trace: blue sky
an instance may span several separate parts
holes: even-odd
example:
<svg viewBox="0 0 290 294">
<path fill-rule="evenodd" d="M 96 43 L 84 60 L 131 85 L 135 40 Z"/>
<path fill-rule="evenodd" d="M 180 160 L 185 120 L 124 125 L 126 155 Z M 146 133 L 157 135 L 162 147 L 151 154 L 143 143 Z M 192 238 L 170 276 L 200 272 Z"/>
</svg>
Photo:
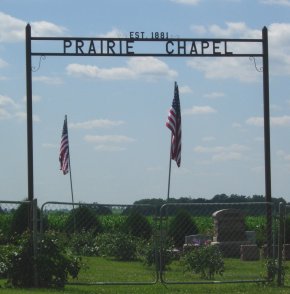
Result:
<svg viewBox="0 0 290 294">
<path fill-rule="evenodd" d="M 34 153 L 34 184 L 35 196 L 41 204 L 46 201 L 71 201 L 69 175 L 64 176 L 59 169 L 58 155 L 64 115 L 68 116 L 73 185 L 75 200 L 83 202 L 116 203 L 129 204 L 141 198 L 158 197 L 166 199 L 169 161 L 170 133 L 165 124 L 173 96 L 174 80 L 179 84 L 182 115 L 183 136 L 182 145 L 182 161 L 180 169 L 172 161 L 171 197 L 199 197 L 210 198 L 219 193 L 246 195 L 265 195 L 264 166 L 262 75 L 248 58 L 154 58 L 98 57 L 47 57 L 41 64 L 40 69 L 33 73 Z M 0 127 L 1 133 L 0 174 L 0 200 L 21 200 L 27 197 L 27 170 L 25 82 L 25 25 L 30 22 L 33 36 L 73 37 L 128 36 L 131 31 L 158 32 L 168 32 L 170 36 L 194 38 L 261 38 L 261 29 L 267 25 L 269 33 L 270 87 L 272 196 L 290 199 L 290 0 L 284 0 L 113 0 L 100 1 L 86 0 L 80 1 L 56 0 L 0 0 Z M 33 66 L 37 67 L 40 58 L 33 56 Z M 261 59 L 257 58 L 257 66 L 262 67 Z"/>
</svg>

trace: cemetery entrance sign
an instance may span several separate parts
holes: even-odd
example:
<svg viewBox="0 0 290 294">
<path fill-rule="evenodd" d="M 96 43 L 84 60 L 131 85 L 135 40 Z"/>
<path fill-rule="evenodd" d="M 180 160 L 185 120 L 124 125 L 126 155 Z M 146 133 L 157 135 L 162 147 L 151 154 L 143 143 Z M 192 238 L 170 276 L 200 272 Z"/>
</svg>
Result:
<svg viewBox="0 0 290 294">
<path fill-rule="evenodd" d="M 35 37 L 31 36 L 31 26 L 27 23 L 26 30 L 26 77 L 27 99 L 27 135 L 28 169 L 28 200 L 33 200 L 34 196 L 33 171 L 33 137 L 32 104 L 32 56 L 39 56 L 41 61 L 44 56 L 87 56 L 102 57 L 106 56 L 113 57 L 121 56 L 132 57 L 148 56 L 161 57 L 221 57 L 225 58 L 244 57 L 250 57 L 255 62 L 256 70 L 261 71 L 263 75 L 264 134 L 265 190 L 265 202 L 271 202 L 271 176 L 270 153 L 270 127 L 269 104 L 269 72 L 268 49 L 268 31 L 266 27 L 262 28 L 262 39 L 199 39 L 171 37 L 168 32 L 130 32 L 128 37 L 112 38 L 101 37 L 97 38 L 59 37 Z M 267 212 L 268 231 L 271 229 L 271 209 L 269 205 Z M 257 69 L 255 58 L 262 58 L 262 68 Z M 271 243 L 269 238 L 268 243 L 270 248 Z"/>
</svg>

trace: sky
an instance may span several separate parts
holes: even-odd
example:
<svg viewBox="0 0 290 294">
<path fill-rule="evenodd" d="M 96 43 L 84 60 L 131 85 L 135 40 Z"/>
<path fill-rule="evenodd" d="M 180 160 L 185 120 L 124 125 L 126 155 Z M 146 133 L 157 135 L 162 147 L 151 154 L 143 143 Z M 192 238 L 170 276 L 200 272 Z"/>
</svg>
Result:
<svg viewBox="0 0 290 294">
<path fill-rule="evenodd" d="M 263 97 L 262 58 L 256 58 L 256 66 L 248 57 L 230 58 L 182 57 L 96 57 L 74 56 L 56 57 L 48 56 L 44 59 L 32 57 L 33 73 L 33 120 L 34 196 L 40 204 L 49 201 L 71 202 L 70 177 L 61 173 L 59 165 L 59 150 L 64 117 L 68 116 L 68 124 L 73 191 L 75 202 L 111 204 L 129 204 L 144 198 L 166 198 L 169 170 L 170 132 L 165 125 L 174 94 L 174 81 L 178 83 L 182 118 L 182 151 L 180 168 L 172 161 L 170 197 L 212 198 L 215 194 L 265 195 L 263 119 Z M 176 38 L 261 38 L 264 25 L 268 28 L 269 42 L 271 151 L 272 197 L 281 197 L 290 202 L 290 0 L 85 0 L 81 1 L 65 0 L 0 0 L 0 126 L 1 142 L 0 165 L 0 200 L 20 201 L 27 198 L 26 78 L 25 73 L 25 25 L 31 23 L 33 37 L 129 37 L 131 32 L 144 32 L 147 36 L 154 32 L 162 32 Z"/>
</svg>

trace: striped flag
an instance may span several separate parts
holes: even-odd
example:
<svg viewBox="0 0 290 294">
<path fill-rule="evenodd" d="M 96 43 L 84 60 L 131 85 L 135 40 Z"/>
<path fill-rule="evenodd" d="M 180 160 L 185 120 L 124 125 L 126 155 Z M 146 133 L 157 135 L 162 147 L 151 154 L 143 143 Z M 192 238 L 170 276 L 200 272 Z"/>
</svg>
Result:
<svg viewBox="0 0 290 294">
<path fill-rule="evenodd" d="M 69 144 L 68 135 L 67 120 L 67 116 L 65 116 L 65 120 L 64 121 L 62 135 L 61 139 L 60 152 L 59 158 L 60 164 L 60 170 L 62 170 L 64 175 L 68 173 L 69 171 Z"/>
<path fill-rule="evenodd" d="M 176 161 L 178 167 L 180 167 L 181 159 L 181 136 L 182 132 L 181 127 L 181 114 L 180 107 L 179 92 L 177 83 L 175 81 L 174 96 L 172 106 L 169 111 L 168 118 L 166 122 L 166 126 L 170 129 L 172 134 L 171 147 L 171 159 Z"/>
</svg>

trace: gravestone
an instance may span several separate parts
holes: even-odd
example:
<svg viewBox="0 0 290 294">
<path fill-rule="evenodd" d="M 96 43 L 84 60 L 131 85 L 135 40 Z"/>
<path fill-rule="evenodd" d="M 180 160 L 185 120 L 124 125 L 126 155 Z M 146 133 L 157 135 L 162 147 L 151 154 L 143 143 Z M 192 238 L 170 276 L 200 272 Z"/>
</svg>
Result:
<svg viewBox="0 0 290 294">
<path fill-rule="evenodd" d="M 214 212 L 212 215 L 214 222 L 214 235 L 212 245 L 218 246 L 222 253 L 224 257 L 240 257 L 240 246 L 250 244 L 250 243 L 247 239 L 244 214 L 240 210 L 236 209 L 225 209 Z"/>
</svg>

